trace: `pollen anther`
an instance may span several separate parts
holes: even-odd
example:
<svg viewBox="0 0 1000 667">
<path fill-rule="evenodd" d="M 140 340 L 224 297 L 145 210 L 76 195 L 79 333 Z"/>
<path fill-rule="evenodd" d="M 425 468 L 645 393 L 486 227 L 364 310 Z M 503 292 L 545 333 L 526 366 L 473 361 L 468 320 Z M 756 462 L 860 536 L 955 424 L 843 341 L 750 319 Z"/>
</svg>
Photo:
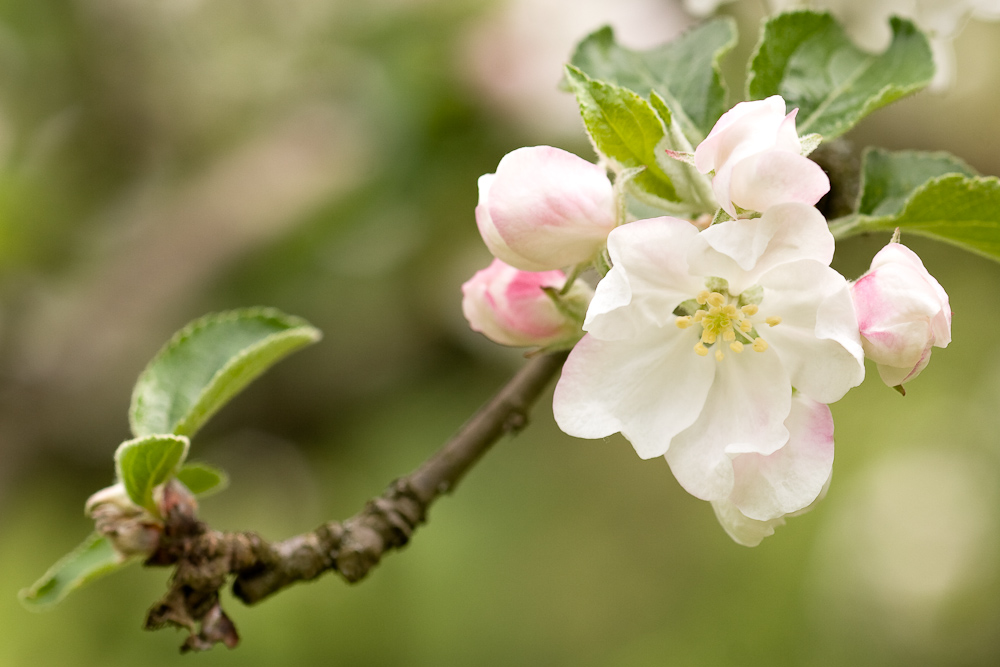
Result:
<svg viewBox="0 0 1000 667">
<path fill-rule="evenodd" d="M 717 307 L 723 306 L 726 302 L 726 297 L 718 292 L 711 292 L 707 298 L 707 302 L 712 306 Z"/>
<path fill-rule="evenodd" d="M 713 351 L 714 358 L 720 362 L 724 360 L 726 354 L 722 348 L 721 341 L 725 342 L 731 351 L 740 354 L 748 344 L 757 352 L 763 352 L 769 348 L 768 342 L 756 335 L 755 325 L 760 327 L 764 322 L 754 322 L 750 319 L 760 311 L 758 305 L 752 303 L 738 306 L 740 295 L 734 296 L 723 292 L 703 290 L 697 294 L 696 301 L 704 306 L 696 310 L 693 315 L 681 316 L 676 319 L 676 326 L 681 329 L 686 329 L 696 324 L 701 324 L 700 340 L 694 347 L 694 351 L 701 356 L 708 356 L 711 346 L 721 342 Z M 763 320 L 772 327 L 781 323 L 782 318 L 778 316 L 771 316 Z"/>
</svg>

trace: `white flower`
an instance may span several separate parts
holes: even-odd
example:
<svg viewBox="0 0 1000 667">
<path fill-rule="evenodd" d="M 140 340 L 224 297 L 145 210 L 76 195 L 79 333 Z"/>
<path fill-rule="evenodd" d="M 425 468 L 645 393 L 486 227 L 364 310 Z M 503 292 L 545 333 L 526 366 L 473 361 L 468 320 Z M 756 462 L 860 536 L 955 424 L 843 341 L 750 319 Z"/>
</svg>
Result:
<svg viewBox="0 0 1000 667">
<path fill-rule="evenodd" d="M 788 443 L 793 386 L 808 398 L 825 404 L 835 401 L 864 378 L 863 355 L 847 281 L 829 266 L 835 244 L 824 219 L 811 205 L 792 203 L 770 207 L 761 218 L 726 222 L 699 232 L 688 222 L 669 217 L 638 221 L 613 230 L 607 242 L 614 267 L 598 286 L 583 328 L 588 332 L 570 354 L 555 392 L 554 412 L 557 423 L 569 435 L 597 439 L 621 431 L 643 459 L 665 455 L 676 478 L 694 496 L 714 502 L 731 498 L 737 483 L 733 460 L 739 454 L 771 455 Z M 756 501 L 740 508 L 749 517 L 764 509 Z M 798 510 L 813 500 L 802 496 Z"/>
<path fill-rule="evenodd" d="M 489 267 L 478 272 L 462 286 L 463 295 L 462 310 L 471 328 L 497 343 L 510 346 L 547 346 L 574 343 L 581 335 L 580 322 L 594 291 L 585 282 L 577 280 L 561 300 L 562 310 L 542 288 L 549 287 L 561 290 L 567 278 L 562 271 L 531 272 L 521 271 L 495 259 Z"/>
<path fill-rule="evenodd" d="M 733 457 L 734 479 L 733 491 L 728 498 L 711 502 L 721 526 L 737 543 L 747 546 L 756 546 L 766 537 L 773 534 L 774 528 L 784 524 L 786 517 L 804 513 L 824 496 L 831 477 L 834 455 L 833 420 L 828 406 L 795 393 L 792 399 L 791 411 L 784 423 L 789 432 L 788 442 L 780 449 L 767 456 L 754 453 L 737 454 Z"/>
<path fill-rule="evenodd" d="M 870 269 L 851 286 L 858 318 L 865 355 L 875 362 L 881 378 L 889 387 L 896 387 L 915 378 L 929 362 L 932 346 L 946 347 L 951 341 L 951 313 L 948 296 L 939 283 L 927 271 L 917 255 L 900 243 L 889 243 L 873 259 Z"/>
<path fill-rule="evenodd" d="M 476 209 L 477 224 L 484 241 L 495 257 L 516 268 L 528 271 L 546 271 L 591 261 L 602 249 L 608 234 L 617 224 L 614 190 L 604 168 L 565 151 L 547 146 L 519 148 L 502 158 L 495 174 L 486 174 L 479 178 L 479 203 Z"/>
<path fill-rule="evenodd" d="M 818 165 L 801 154 L 801 145 L 795 127 L 796 109 L 785 115 L 785 101 L 777 94 L 764 100 L 739 103 L 720 117 L 708 136 L 696 149 L 694 155 L 695 166 L 702 173 L 715 172 L 711 186 L 720 205 L 732 218 L 737 217 L 736 206 L 746 210 L 763 212 L 773 205 L 790 202 L 797 202 L 813 205 L 830 189 L 829 179 Z"/>
</svg>

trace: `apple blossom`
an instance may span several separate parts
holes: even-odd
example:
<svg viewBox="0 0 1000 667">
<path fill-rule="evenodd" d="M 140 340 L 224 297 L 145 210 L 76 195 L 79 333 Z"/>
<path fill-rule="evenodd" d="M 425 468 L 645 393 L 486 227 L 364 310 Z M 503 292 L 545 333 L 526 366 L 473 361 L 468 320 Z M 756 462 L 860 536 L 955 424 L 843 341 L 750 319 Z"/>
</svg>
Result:
<svg viewBox="0 0 1000 667">
<path fill-rule="evenodd" d="M 804 513 L 824 496 L 831 478 L 834 455 L 833 422 L 829 407 L 798 394 L 793 395 L 790 414 L 784 423 L 789 432 L 789 439 L 780 449 L 767 456 L 755 453 L 744 453 L 733 456 L 734 480 L 733 490 L 728 498 L 711 501 L 719 522 L 734 541 L 746 546 L 756 546 L 778 526 L 783 525 L 786 517 Z"/>
<path fill-rule="evenodd" d="M 614 190 L 604 168 L 565 151 L 547 146 L 518 148 L 502 158 L 495 173 L 481 176 L 479 180 L 479 202 L 475 212 L 477 224 L 484 241 L 495 257 L 516 268 L 528 271 L 547 271 L 590 261 L 602 250 L 608 234 L 617 224 L 616 200 Z"/>
<path fill-rule="evenodd" d="M 562 289 L 567 277 L 560 271 L 532 272 L 520 271 L 496 258 L 487 268 L 478 272 L 462 286 L 463 295 L 462 310 L 471 328 L 497 343 L 510 346 L 533 346 L 548 347 L 573 344 L 582 334 L 580 322 L 594 292 L 584 281 L 577 280 L 566 294 L 559 297 L 559 306 L 543 288 Z"/>
<path fill-rule="evenodd" d="M 733 218 L 737 217 L 737 208 L 762 212 L 774 205 L 787 202 L 796 202 L 813 205 L 830 190 L 829 178 L 816 163 L 801 154 L 802 147 L 795 129 L 796 109 L 785 115 L 785 101 L 777 94 L 764 100 L 741 102 L 721 116 L 707 137 L 694 151 L 694 165 L 702 173 L 714 172 L 712 187 L 719 204 Z"/>
<path fill-rule="evenodd" d="M 899 242 L 891 242 L 873 257 L 870 269 L 852 285 L 852 294 L 857 312 L 865 355 L 876 363 L 880 377 L 889 387 L 897 387 L 917 376 L 929 362 L 932 346 L 946 347 L 951 341 L 951 313 L 948 296 L 936 279 L 930 275 L 917 255 Z"/>
<path fill-rule="evenodd" d="M 767 457 L 788 443 L 793 386 L 809 399 L 825 404 L 835 401 L 864 378 L 863 354 L 847 281 L 829 266 L 835 244 L 822 215 L 812 207 L 798 202 L 772 206 L 759 218 L 716 224 L 701 232 L 686 221 L 667 217 L 637 221 L 613 230 L 607 242 L 613 268 L 598 286 L 583 327 L 588 332 L 570 353 L 554 395 L 554 416 L 564 432 L 578 437 L 601 438 L 621 431 L 643 459 L 664 455 L 680 485 L 697 497 L 716 502 L 732 497 L 737 484 L 734 456 L 751 453 Z"/>
</svg>

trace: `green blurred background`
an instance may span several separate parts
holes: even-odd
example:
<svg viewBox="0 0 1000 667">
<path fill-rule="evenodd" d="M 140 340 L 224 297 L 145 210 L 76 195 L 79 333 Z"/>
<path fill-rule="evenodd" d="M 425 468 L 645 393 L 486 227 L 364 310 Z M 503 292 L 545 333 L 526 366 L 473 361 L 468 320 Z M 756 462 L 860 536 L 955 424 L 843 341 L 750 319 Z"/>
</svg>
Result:
<svg viewBox="0 0 1000 667">
<path fill-rule="evenodd" d="M 134 377 L 173 331 L 204 312 L 265 303 L 305 317 L 325 331 L 324 342 L 285 361 L 218 415 L 193 444 L 193 456 L 229 470 L 232 488 L 203 502 L 203 516 L 217 529 L 254 529 L 276 540 L 352 514 L 395 477 L 417 466 L 522 363 L 518 352 L 500 349 L 466 329 L 458 285 L 490 260 L 473 224 L 477 179 L 517 146 L 547 142 L 592 157 L 570 98 L 555 88 L 574 39 L 610 20 L 625 43 L 638 49 L 666 40 L 691 22 L 672 0 L 369 0 L 1 0 L 0 22 L 0 665 L 340 664 L 345 665 L 997 665 L 1000 658 L 1000 351 L 990 343 L 1000 327 L 1000 266 L 952 248 L 905 237 L 952 297 L 954 341 L 900 397 L 871 376 L 836 406 L 837 460 L 829 497 L 753 550 L 735 545 L 717 525 L 710 506 L 683 493 L 662 461 L 640 461 L 623 438 L 584 442 L 560 434 L 543 399 L 528 430 L 497 445 L 451 496 L 439 501 L 413 543 L 352 588 L 332 574 L 251 608 L 227 601 L 244 640 L 238 650 L 180 657 L 180 633 L 141 631 L 145 610 L 163 592 L 167 571 L 134 567 L 77 592 L 53 612 L 35 615 L 20 608 L 15 595 L 91 531 L 81 507 L 89 494 L 112 481 L 112 451 L 128 434 L 126 411 Z M 850 137 L 860 145 L 952 151 L 986 174 L 1000 174 L 995 111 L 1000 97 L 1000 26 L 972 23 L 957 44 L 958 82 L 945 95 L 920 95 L 869 117 Z M 736 89 L 763 10 L 755 1 L 725 6 L 741 22 L 741 42 L 726 64 Z M 887 237 L 841 243 L 835 265 L 851 279 L 860 274 Z"/>
</svg>

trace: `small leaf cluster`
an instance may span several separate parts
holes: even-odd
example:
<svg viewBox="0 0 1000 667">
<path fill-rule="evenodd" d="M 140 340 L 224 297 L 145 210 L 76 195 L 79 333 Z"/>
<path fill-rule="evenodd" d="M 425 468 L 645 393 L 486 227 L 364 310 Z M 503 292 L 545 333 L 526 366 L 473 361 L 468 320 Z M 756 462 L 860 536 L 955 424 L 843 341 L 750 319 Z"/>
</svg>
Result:
<svg viewBox="0 0 1000 667">
<path fill-rule="evenodd" d="M 177 333 L 158 353 L 140 375 L 132 395 L 129 419 L 134 438 L 122 443 L 115 453 L 116 482 L 122 485 L 135 509 L 152 522 L 163 521 L 156 491 L 175 478 L 193 495 L 203 495 L 224 488 L 228 480 L 223 472 L 203 462 L 186 462 L 191 439 L 206 421 L 257 377 L 290 353 L 322 338 L 320 332 L 303 320 L 268 308 L 253 308 L 213 314 L 194 321 Z M 37 583 L 21 592 L 22 602 L 31 609 L 45 609 L 58 603 L 69 593 L 92 580 L 138 560 L 135 555 L 120 553 L 109 538 L 96 531 L 72 552 L 54 565 Z"/>
</svg>

